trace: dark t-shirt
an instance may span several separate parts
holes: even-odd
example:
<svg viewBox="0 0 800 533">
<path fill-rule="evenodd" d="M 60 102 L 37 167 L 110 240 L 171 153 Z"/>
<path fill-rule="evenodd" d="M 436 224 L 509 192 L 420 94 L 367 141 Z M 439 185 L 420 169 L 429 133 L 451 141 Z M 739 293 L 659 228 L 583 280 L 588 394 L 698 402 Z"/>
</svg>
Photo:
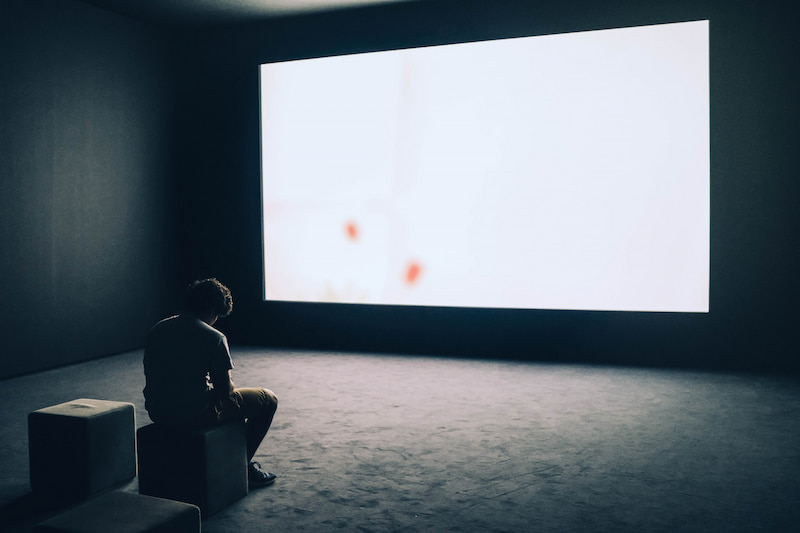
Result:
<svg viewBox="0 0 800 533">
<path fill-rule="evenodd" d="M 206 412 L 212 402 L 209 374 L 226 374 L 233 366 L 226 337 L 220 332 L 192 315 L 182 314 L 162 320 L 153 327 L 148 336 L 144 356 L 144 368 L 146 383 L 144 390 L 145 406 L 151 419 L 156 422 L 174 423 L 191 422 Z"/>
</svg>

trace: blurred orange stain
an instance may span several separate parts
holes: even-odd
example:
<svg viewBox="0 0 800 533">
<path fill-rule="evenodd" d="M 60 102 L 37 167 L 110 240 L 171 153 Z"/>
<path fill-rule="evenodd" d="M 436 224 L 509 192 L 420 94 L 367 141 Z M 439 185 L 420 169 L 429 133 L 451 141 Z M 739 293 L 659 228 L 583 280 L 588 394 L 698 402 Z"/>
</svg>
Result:
<svg viewBox="0 0 800 533">
<path fill-rule="evenodd" d="M 345 227 L 346 233 L 349 239 L 353 241 L 357 240 L 359 232 L 358 227 L 355 222 L 350 221 L 346 223 Z"/>
<path fill-rule="evenodd" d="M 408 266 L 405 275 L 406 283 L 410 285 L 415 283 L 418 280 L 421 273 L 421 265 L 414 261 L 411 261 Z"/>
</svg>

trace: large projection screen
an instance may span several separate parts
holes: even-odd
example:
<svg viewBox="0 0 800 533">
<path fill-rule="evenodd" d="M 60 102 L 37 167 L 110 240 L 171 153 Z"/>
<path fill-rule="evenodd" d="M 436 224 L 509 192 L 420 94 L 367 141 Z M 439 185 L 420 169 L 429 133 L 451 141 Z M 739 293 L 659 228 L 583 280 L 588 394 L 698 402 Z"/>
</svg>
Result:
<svg viewBox="0 0 800 533">
<path fill-rule="evenodd" d="M 434 306 L 628 311 L 709 312 L 710 201 L 708 21 L 689 22 L 478 42 L 264 64 L 260 68 L 264 300 Z"/>
</svg>

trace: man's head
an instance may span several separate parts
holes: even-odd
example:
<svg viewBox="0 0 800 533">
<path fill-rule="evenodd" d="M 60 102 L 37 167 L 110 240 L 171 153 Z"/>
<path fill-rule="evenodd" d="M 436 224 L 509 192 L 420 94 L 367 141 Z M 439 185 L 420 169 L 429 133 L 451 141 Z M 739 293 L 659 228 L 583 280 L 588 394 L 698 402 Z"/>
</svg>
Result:
<svg viewBox="0 0 800 533">
<path fill-rule="evenodd" d="M 185 296 L 185 302 L 186 308 L 198 318 L 212 324 L 218 318 L 225 318 L 232 312 L 233 304 L 232 296 L 230 290 L 214 278 L 193 281 L 188 287 Z"/>
</svg>

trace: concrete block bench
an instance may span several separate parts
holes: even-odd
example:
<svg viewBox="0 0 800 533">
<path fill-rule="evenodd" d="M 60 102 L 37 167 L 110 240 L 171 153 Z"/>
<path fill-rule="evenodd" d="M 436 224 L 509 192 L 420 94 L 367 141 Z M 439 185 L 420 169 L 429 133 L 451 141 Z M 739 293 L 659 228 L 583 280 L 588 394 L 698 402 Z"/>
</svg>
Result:
<svg viewBox="0 0 800 533">
<path fill-rule="evenodd" d="M 156 424 L 141 427 L 137 433 L 138 445 L 139 493 L 194 504 L 200 508 L 204 517 L 209 516 L 248 494 L 247 457 L 244 421 L 234 421 L 207 428 L 195 429 L 185 429 Z"/>
<path fill-rule="evenodd" d="M 133 478 L 136 474 L 135 429 L 135 414 L 134 405 L 130 403 L 90 399 L 79 399 L 35 411 L 28 414 L 30 481 L 33 492 L 66 500 L 79 500 L 103 492 Z"/>
<path fill-rule="evenodd" d="M 100 496 L 39 524 L 34 528 L 33 533 L 200 533 L 201 529 L 200 509 L 194 505 L 132 493 L 116 491 Z"/>
</svg>

